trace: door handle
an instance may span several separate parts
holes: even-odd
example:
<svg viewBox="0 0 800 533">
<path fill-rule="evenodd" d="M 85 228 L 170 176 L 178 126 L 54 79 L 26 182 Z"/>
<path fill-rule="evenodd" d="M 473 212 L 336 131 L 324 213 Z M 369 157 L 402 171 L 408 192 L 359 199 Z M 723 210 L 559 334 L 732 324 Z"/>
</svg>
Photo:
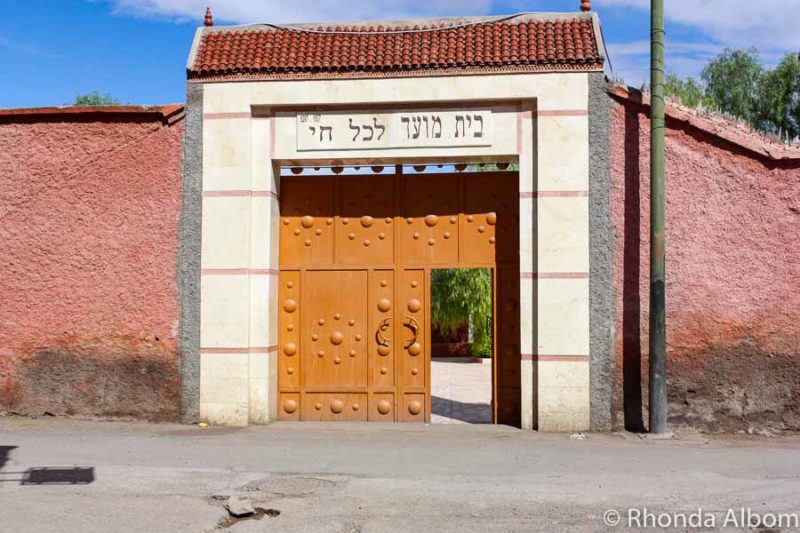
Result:
<svg viewBox="0 0 800 533">
<path fill-rule="evenodd" d="M 390 328 L 390 318 L 386 318 L 380 323 L 375 335 L 375 339 L 378 346 L 377 351 L 382 355 L 387 355 L 390 351 L 390 340 L 383 333 Z"/>
<path fill-rule="evenodd" d="M 404 320 L 404 326 L 410 329 L 412 333 L 412 338 L 404 344 L 404 348 L 408 348 L 416 342 L 418 335 L 419 330 L 419 326 L 417 321 L 414 317 L 410 316 L 406 316 Z"/>
</svg>

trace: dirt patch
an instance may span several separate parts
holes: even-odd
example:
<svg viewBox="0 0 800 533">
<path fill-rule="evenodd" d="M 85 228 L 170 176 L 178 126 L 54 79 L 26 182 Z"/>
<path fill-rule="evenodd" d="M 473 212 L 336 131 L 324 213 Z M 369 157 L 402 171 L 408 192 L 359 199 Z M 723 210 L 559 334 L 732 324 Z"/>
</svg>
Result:
<svg viewBox="0 0 800 533">
<path fill-rule="evenodd" d="M 800 352 L 772 352 L 764 350 L 761 342 L 741 341 L 732 345 L 720 345 L 691 349 L 686 348 L 670 350 L 667 366 L 669 423 L 674 428 L 690 428 L 706 433 L 746 433 L 764 436 L 772 436 L 785 432 L 800 431 Z M 618 360 L 615 401 L 616 429 L 626 428 L 631 431 L 642 431 L 646 429 L 647 414 L 648 380 L 647 354 L 643 353 L 633 366 L 628 359 Z M 631 384 L 637 386 L 631 395 Z M 628 364 L 633 367 L 628 375 Z"/>
<path fill-rule="evenodd" d="M 712 348 L 707 351 L 680 358 L 672 358 L 668 370 L 669 382 L 668 395 L 671 423 L 684 424 L 713 433 L 745 431 L 753 432 L 796 431 L 800 429 L 800 354 L 777 354 L 764 351 L 754 344 L 743 342 L 729 348 Z"/>
<path fill-rule="evenodd" d="M 174 347 L 169 346 L 156 337 L 114 336 L 90 338 L 64 337 L 33 348 L 28 355 L 19 361 L 13 386 L 13 397 L 6 407 L 11 412 L 29 415 L 44 414 L 142 418 L 156 421 L 177 420 L 179 411 L 179 389 L 178 356 Z"/>
</svg>

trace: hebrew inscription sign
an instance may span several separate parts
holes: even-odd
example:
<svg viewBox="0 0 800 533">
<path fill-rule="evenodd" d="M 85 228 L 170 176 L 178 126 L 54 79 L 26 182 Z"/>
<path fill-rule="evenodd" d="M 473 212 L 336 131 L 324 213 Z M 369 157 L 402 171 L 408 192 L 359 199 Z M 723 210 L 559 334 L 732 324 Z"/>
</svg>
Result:
<svg viewBox="0 0 800 533">
<path fill-rule="evenodd" d="M 492 145 L 492 110 L 451 110 L 394 111 L 377 113 L 351 112 L 307 112 L 297 113 L 297 151 L 332 150 L 356 150 L 439 147 L 468 147 Z"/>
</svg>

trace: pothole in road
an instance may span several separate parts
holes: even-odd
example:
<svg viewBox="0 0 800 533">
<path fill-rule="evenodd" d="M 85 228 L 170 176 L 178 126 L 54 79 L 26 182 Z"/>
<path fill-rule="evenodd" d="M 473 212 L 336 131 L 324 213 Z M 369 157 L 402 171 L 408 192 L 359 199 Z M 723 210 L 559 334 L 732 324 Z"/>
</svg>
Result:
<svg viewBox="0 0 800 533">
<path fill-rule="evenodd" d="M 337 482 L 326 479 L 314 477 L 293 477 L 272 477 L 262 480 L 257 480 L 249 483 L 242 489 L 247 492 L 257 492 L 267 494 L 278 497 L 299 497 L 308 496 L 320 491 L 332 488 L 336 486 Z"/>
<path fill-rule="evenodd" d="M 268 502 L 285 498 L 299 498 L 308 497 L 337 486 L 337 482 L 329 479 L 300 476 L 275 476 L 249 482 L 238 489 L 239 495 L 209 497 L 211 504 L 223 506 L 227 513 L 218 521 L 215 530 L 230 528 L 242 521 L 251 520 L 260 520 L 265 517 L 276 517 L 281 514 L 280 510 L 268 506 Z"/>
<path fill-rule="evenodd" d="M 225 511 L 225 515 L 219 519 L 214 529 L 217 530 L 229 528 L 242 521 L 253 520 L 260 520 L 265 517 L 276 517 L 280 515 L 282 511 L 252 501 L 248 498 L 242 498 L 238 496 L 213 496 L 208 500 L 214 505 L 222 506 Z"/>
<path fill-rule="evenodd" d="M 229 515 L 220 519 L 217 525 L 217 529 L 226 529 L 231 527 L 242 521 L 253 520 L 260 520 L 265 517 L 276 517 L 280 515 L 280 510 L 269 508 L 255 507 L 253 514 L 247 516 L 237 517 Z"/>
</svg>

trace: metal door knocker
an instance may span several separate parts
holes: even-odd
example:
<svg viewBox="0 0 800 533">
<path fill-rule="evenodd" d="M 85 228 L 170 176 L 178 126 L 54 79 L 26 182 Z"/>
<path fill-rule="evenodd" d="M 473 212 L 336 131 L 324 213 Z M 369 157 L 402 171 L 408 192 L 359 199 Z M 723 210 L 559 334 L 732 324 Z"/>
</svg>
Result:
<svg viewBox="0 0 800 533">
<path fill-rule="evenodd" d="M 378 353 L 383 356 L 388 355 L 390 351 L 390 342 L 388 338 L 384 336 L 384 332 L 390 328 L 390 318 L 385 318 L 380 324 L 376 332 L 375 337 L 376 342 L 378 346 L 377 349 Z"/>
<path fill-rule="evenodd" d="M 404 326 L 409 328 L 412 333 L 412 337 L 404 346 L 406 349 L 413 345 L 416 342 L 419 330 L 419 326 L 417 321 L 414 317 L 406 316 L 404 320 Z"/>
</svg>

